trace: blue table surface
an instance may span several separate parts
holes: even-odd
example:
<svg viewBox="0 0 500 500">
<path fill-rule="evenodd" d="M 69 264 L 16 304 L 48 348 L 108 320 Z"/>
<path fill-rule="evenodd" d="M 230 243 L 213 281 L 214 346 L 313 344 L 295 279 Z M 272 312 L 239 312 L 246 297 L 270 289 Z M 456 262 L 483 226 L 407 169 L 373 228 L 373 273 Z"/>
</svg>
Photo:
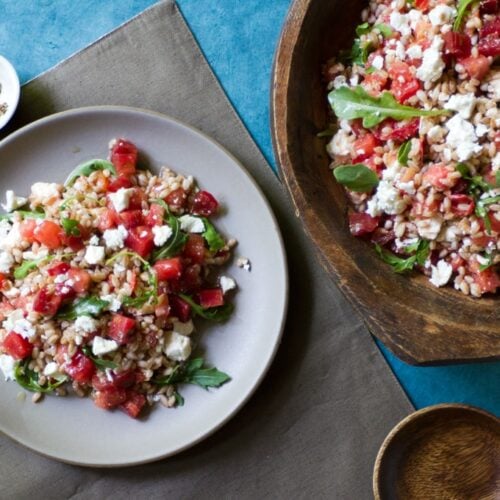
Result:
<svg viewBox="0 0 500 500">
<path fill-rule="evenodd" d="M 274 50 L 291 0 L 273 0 L 264 2 L 260 0 L 177 0 L 180 8 L 214 71 L 236 109 L 271 165 L 276 168 L 271 143 L 269 128 L 269 104 L 270 76 Z M 82 3 L 71 0 L 0 0 L 2 15 L 0 22 L 0 53 L 13 62 L 23 84 L 155 3 L 151 0 L 88 0 Z M 381 346 L 383 353 L 416 408 L 444 402 L 462 402 L 478 406 L 500 415 L 500 362 L 425 368 L 406 365 Z"/>
</svg>

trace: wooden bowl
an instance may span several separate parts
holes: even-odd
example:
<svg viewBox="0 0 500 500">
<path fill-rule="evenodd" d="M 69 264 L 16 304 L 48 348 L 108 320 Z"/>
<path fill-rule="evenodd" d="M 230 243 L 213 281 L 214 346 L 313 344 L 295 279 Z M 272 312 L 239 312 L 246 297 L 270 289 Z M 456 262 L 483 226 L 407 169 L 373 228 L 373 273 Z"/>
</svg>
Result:
<svg viewBox="0 0 500 500">
<path fill-rule="evenodd" d="M 271 119 L 275 154 L 293 201 L 307 231 L 319 250 L 325 269 L 363 316 L 372 333 L 383 341 L 398 357 L 412 364 L 431 364 L 500 359 L 499 301 L 497 297 L 474 299 L 449 288 L 436 289 L 424 276 L 402 276 L 396 274 L 376 256 L 372 246 L 351 236 L 346 221 L 347 204 L 343 190 L 333 179 L 325 149 L 326 141 L 317 137 L 318 132 L 325 129 L 328 123 L 326 92 L 321 76 L 321 66 L 341 49 L 350 46 L 356 25 L 360 23 L 360 13 L 366 2 L 360 0 L 295 0 L 288 15 L 276 54 L 273 74 Z"/>
<path fill-rule="evenodd" d="M 414 500 L 473 499 L 492 500 L 500 498 L 500 420 L 494 416 L 479 409 L 463 405 L 444 404 L 423 409 L 407 417 L 390 432 L 381 447 L 375 462 L 373 484 L 375 500 Z"/>
</svg>

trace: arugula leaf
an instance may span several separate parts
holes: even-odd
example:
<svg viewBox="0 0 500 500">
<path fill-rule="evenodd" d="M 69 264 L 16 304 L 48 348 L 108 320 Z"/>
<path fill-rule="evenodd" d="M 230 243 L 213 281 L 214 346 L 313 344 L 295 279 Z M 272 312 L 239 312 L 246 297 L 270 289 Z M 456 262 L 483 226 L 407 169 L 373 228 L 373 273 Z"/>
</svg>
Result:
<svg viewBox="0 0 500 500">
<path fill-rule="evenodd" d="M 122 302 L 126 307 L 135 308 L 139 309 L 147 303 L 151 298 L 156 295 L 151 291 L 149 291 L 135 297 L 124 297 Z"/>
<path fill-rule="evenodd" d="M 353 165 L 343 165 L 338 167 L 333 170 L 333 174 L 337 181 L 351 191 L 360 192 L 369 192 L 378 185 L 379 181 L 378 177 L 374 171 L 362 164 L 357 164 Z"/>
<path fill-rule="evenodd" d="M 341 51 L 339 55 L 339 59 L 345 63 L 351 62 L 358 65 L 363 66 L 366 64 L 369 55 L 373 49 L 373 45 L 369 42 L 364 42 L 362 43 L 359 39 L 355 39 L 352 48 L 349 50 L 345 50 Z"/>
<path fill-rule="evenodd" d="M 181 394 L 177 391 L 175 391 L 173 395 L 174 395 L 176 403 L 176 406 L 184 406 L 185 401 Z"/>
<path fill-rule="evenodd" d="M 479 268 L 480 271 L 484 271 L 491 267 L 495 264 L 495 257 L 497 253 L 496 252 L 492 252 L 492 253 L 483 255 L 485 256 L 482 257 L 488 261 L 484 264 L 481 264 Z"/>
<path fill-rule="evenodd" d="M 337 117 L 350 120 L 362 118 L 364 128 L 370 128 L 374 127 L 389 117 L 397 120 L 404 120 L 415 117 L 428 116 L 438 116 L 450 114 L 448 110 L 423 110 L 399 104 L 391 93 L 387 91 L 383 92 L 380 97 L 374 97 L 367 93 L 363 86 L 358 86 L 353 89 L 344 86 L 334 90 L 328 95 L 329 101 Z"/>
<path fill-rule="evenodd" d="M 478 217 L 482 218 L 488 234 L 491 234 L 492 228 L 490 219 L 488 215 L 488 211 L 487 207 L 492 204 L 500 203 L 500 195 L 488 198 L 476 199 L 475 213 Z"/>
<path fill-rule="evenodd" d="M 100 315 L 109 304 L 109 302 L 94 296 L 90 296 L 77 300 L 76 302 L 67 305 L 60 309 L 57 315 L 58 319 L 73 320 L 80 316 L 87 316 L 96 317 Z"/>
<path fill-rule="evenodd" d="M 16 367 L 14 373 L 15 378 L 18 384 L 25 389 L 32 392 L 47 393 L 52 392 L 67 381 L 66 377 L 63 378 L 54 383 L 48 383 L 42 386 L 39 382 L 39 374 L 29 368 L 30 359 L 28 358 L 20 362 Z"/>
<path fill-rule="evenodd" d="M 62 218 L 61 220 L 61 224 L 66 235 L 70 236 L 74 236 L 78 237 L 81 236 L 81 232 L 79 228 L 79 224 L 77 220 L 72 219 L 68 218 Z"/>
<path fill-rule="evenodd" d="M 22 264 L 15 269 L 13 274 L 15 279 L 24 279 L 43 262 L 48 262 L 54 258 L 53 254 L 48 256 L 34 260 L 24 260 Z"/>
<path fill-rule="evenodd" d="M 117 364 L 111 361 L 107 360 L 94 356 L 91 347 L 88 345 L 82 347 L 82 351 L 87 357 L 93 361 L 97 368 L 101 370 L 110 369 L 115 369 L 119 366 Z"/>
<path fill-rule="evenodd" d="M 378 69 L 372 66 L 369 67 L 369 68 L 365 70 L 365 73 L 369 75 L 375 73 L 377 70 Z"/>
<path fill-rule="evenodd" d="M 406 259 L 397 256 L 391 252 L 384 249 L 377 244 L 375 246 L 376 251 L 382 260 L 392 266 L 393 270 L 397 273 L 404 273 L 413 270 L 416 264 L 423 266 L 429 255 L 429 241 L 425 240 L 420 240 L 412 245 L 408 246 L 404 251 L 408 253 L 415 251 L 415 254 Z"/>
<path fill-rule="evenodd" d="M 208 244 L 209 248 L 211 252 L 216 252 L 221 249 L 225 246 L 225 241 L 223 237 L 219 234 L 212 223 L 206 218 L 201 218 L 205 226 L 205 230 L 202 235 Z"/>
<path fill-rule="evenodd" d="M 372 26 L 367 22 L 366 22 L 357 26 L 355 32 L 356 30 L 356 34 L 358 37 L 368 33 L 372 31 Z"/>
<path fill-rule="evenodd" d="M 213 387 L 219 387 L 231 380 L 227 374 L 220 371 L 214 367 L 210 368 L 204 367 L 204 360 L 201 358 L 195 358 L 182 365 L 178 365 L 171 374 L 166 377 L 153 380 L 152 382 L 158 385 L 171 385 L 183 383 L 197 385 L 205 389 Z"/>
<path fill-rule="evenodd" d="M 228 303 L 223 305 L 223 306 L 205 309 L 194 301 L 190 296 L 181 293 L 179 296 L 180 297 L 191 306 L 192 310 L 196 315 L 208 320 L 216 322 L 223 322 L 227 320 L 231 315 L 234 309 L 233 304 Z"/>
<path fill-rule="evenodd" d="M 0 214 L 0 220 L 12 220 L 15 214 L 19 214 L 24 219 L 30 218 L 41 219 L 45 218 L 45 212 L 41 207 L 37 207 L 36 211 L 20 210 L 16 210 L 10 213 Z"/>
<path fill-rule="evenodd" d="M 469 9 L 473 4 L 478 2 L 480 0 L 459 0 L 457 8 L 457 16 L 454 22 L 453 27 L 453 31 L 459 31 L 461 28 L 465 17 Z"/>
<path fill-rule="evenodd" d="M 410 139 L 401 145 L 398 151 L 398 162 L 403 166 L 407 166 L 408 162 L 409 154 L 412 148 L 412 144 Z"/>
<path fill-rule="evenodd" d="M 374 28 L 379 30 L 382 35 L 386 38 L 390 37 L 393 33 L 393 31 L 391 27 L 385 24 L 376 24 L 374 27 Z"/>
<path fill-rule="evenodd" d="M 109 170 L 115 177 L 117 174 L 116 169 L 112 163 L 106 160 L 98 159 L 93 159 L 79 165 L 70 173 L 65 183 L 65 186 L 69 187 L 73 185 L 76 180 L 81 176 L 88 176 L 92 173 L 96 171 L 103 170 Z"/>
<path fill-rule="evenodd" d="M 168 205 L 162 200 L 155 200 L 151 203 L 161 204 L 166 210 L 166 217 L 168 225 L 172 228 L 172 234 L 164 246 L 154 251 L 152 255 L 152 261 L 155 262 L 162 259 L 174 257 L 182 251 L 187 241 L 188 237 L 186 234 L 181 231 L 179 219 L 171 214 Z"/>
</svg>

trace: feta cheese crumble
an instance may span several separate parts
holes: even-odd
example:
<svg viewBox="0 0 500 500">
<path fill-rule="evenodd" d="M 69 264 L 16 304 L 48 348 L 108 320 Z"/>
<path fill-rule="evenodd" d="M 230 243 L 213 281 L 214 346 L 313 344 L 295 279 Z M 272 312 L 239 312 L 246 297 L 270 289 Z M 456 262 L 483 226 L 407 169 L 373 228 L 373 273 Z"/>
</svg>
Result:
<svg viewBox="0 0 500 500">
<path fill-rule="evenodd" d="M 430 21 L 433 26 L 441 26 L 448 23 L 455 17 L 457 13 L 456 9 L 442 4 L 440 4 L 430 11 L 428 15 Z"/>
<path fill-rule="evenodd" d="M 239 257 L 237 261 L 237 266 L 242 269 L 249 272 L 251 269 L 251 264 L 249 259 L 245 257 Z"/>
<path fill-rule="evenodd" d="M 220 279 L 220 284 L 223 294 L 227 294 L 225 293 L 236 288 L 236 283 L 234 279 L 230 277 L 226 276 L 221 276 Z"/>
<path fill-rule="evenodd" d="M 434 286 L 439 287 L 445 286 L 449 281 L 452 275 L 452 266 L 444 260 L 439 260 L 436 266 L 431 266 L 432 274 L 429 280 Z"/>
<path fill-rule="evenodd" d="M 396 11 L 393 11 L 390 16 L 390 24 L 393 28 L 404 36 L 407 36 L 411 34 L 411 26 L 409 25 L 410 19 L 407 15 L 401 13 Z"/>
<path fill-rule="evenodd" d="M 84 333 L 91 333 L 97 330 L 97 322 L 95 319 L 88 316 L 80 316 L 76 318 L 74 324 L 75 330 Z"/>
<path fill-rule="evenodd" d="M 423 52 L 423 60 L 421 65 L 417 70 L 416 75 L 422 82 L 434 82 L 440 79 L 445 68 L 445 63 L 442 58 L 441 53 L 444 43 L 443 39 L 439 36 L 435 36 L 431 46 Z"/>
<path fill-rule="evenodd" d="M 41 204 L 50 204 L 60 198 L 61 190 L 62 187 L 58 184 L 54 183 L 38 182 L 33 184 L 31 188 L 31 196 L 33 199 L 32 201 L 38 202 Z"/>
<path fill-rule="evenodd" d="M 333 156 L 346 156 L 350 155 L 354 141 L 353 135 L 341 129 L 334 135 L 332 139 L 327 146 L 328 152 Z"/>
<path fill-rule="evenodd" d="M 102 264 L 104 260 L 105 256 L 105 251 L 104 247 L 100 246 L 88 246 L 85 254 L 84 258 L 88 264 L 93 265 Z"/>
<path fill-rule="evenodd" d="M 6 381 L 15 380 L 15 369 L 17 365 L 17 361 L 12 357 L 8 355 L 2 354 L 0 357 L 0 368 L 3 373 L 4 377 Z"/>
<path fill-rule="evenodd" d="M 24 205 L 28 202 L 27 198 L 16 196 L 13 190 L 6 190 L 6 203 L 1 205 L 3 209 L 7 212 L 11 212 Z"/>
<path fill-rule="evenodd" d="M 4 273 L 8 273 L 15 262 L 13 256 L 8 252 L 4 251 L 0 251 L 0 272 Z"/>
<path fill-rule="evenodd" d="M 117 342 L 113 340 L 109 340 L 99 336 L 95 336 L 93 340 L 92 345 L 92 352 L 94 356 L 98 356 L 111 353 L 117 350 L 119 346 Z"/>
<path fill-rule="evenodd" d="M 108 309 L 110 311 L 115 312 L 119 311 L 122 305 L 122 303 L 120 299 L 115 295 L 111 294 L 107 295 L 105 295 L 101 296 L 101 299 L 106 301 L 109 302 Z"/>
<path fill-rule="evenodd" d="M 152 227 L 154 238 L 154 242 L 155 246 L 161 246 L 165 244 L 172 235 L 173 233 L 172 229 L 168 225 L 156 226 L 158 225 Z M 204 225 L 203 228 L 204 231 Z"/>
<path fill-rule="evenodd" d="M 458 114 L 447 121 L 445 125 L 449 132 L 447 136 L 447 144 L 454 148 L 457 154 L 459 161 L 467 161 L 473 156 L 481 152 L 483 148 L 477 142 L 478 140 L 474 126 L 468 121 Z"/>
<path fill-rule="evenodd" d="M 171 331 L 166 333 L 165 338 L 165 344 L 164 351 L 167 357 L 175 361 L 184 361 L 188 359 L 191 353 L 191 342 L 189 337 L 180 334 L 175 331 Z"/>
<path fill-rule="evenodd" d="M 116 229 L 108 229 L 104 231 L 103 236 L 106 248 L 113 250 L 118 250 L 124 248 L 124 243 L 128 233 L 127 229 L 123 225 L 119 225 Z"/>
<path fill-rule="evenodd" d="M 476 99 L 473 93 L 468 94 L 455 94 L 451 96 L 444 106 L 445 109 L 458 112 L 460 116 L 468 120 L 471 116 L 476 104 Z"/>
<path fill-rule="evenodd" d="M 205 230 L 205 226 L 201 218 L 186 214 L 180 217 L 179 219 L 181 226 L 181 230 L 192 233 L 203 233 Z"/>
<path fill-rule="evenodd" d="M 107 194 L 117 212 L 120 212 L 125 210 L 129 207 L 130 199 L 134 191 L 134 188 L 121 188 L 114 193 Z"/>
</svg>

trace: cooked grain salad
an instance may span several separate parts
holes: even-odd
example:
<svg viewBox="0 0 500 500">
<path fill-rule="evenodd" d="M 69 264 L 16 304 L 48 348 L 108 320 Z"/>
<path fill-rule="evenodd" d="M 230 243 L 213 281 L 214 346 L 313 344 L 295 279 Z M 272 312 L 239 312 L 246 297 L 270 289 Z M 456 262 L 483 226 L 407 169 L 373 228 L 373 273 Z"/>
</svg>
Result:
<svg viewBox="0 0 500 500">
<path fill-rule="evenodd" d="M 498 106 L 500 98 L 500 77 L 498 63 L 500 52 L 499 0 L 372 0 L 362 13 L 353 46 L 328 63 L 324 71 L 328 84 L 330 104 L 336 119 L 324 134 L 334 134 L 327 148 L 331 158 L 334 177 L 344 188 L 350 203 L 348 218 L 351 234 L 373 242 L 376 252 L 397 272 L 422 271 L 436 288 L 451 284 L 458 290 L 475 297 L 495 293 L 500 285 L 499 267 L 500 203 L 500 116 Z"/>
<path fill-rule="evenodd" d="M 163 167 L 159 175 L 137 167 L 138 149 L 130 141 L 119 139 L 111 142 L 109 160 L 92 160 L 78 166 L 63 185 L 43 182 L 33 184 L 28 199 L 8 190 L 0 223 L 0 367 L 5 377 L 32 392 L 35 403 L 47 392 L 63 397 L 69 391 L 92 398 L 97 406 L 107 410 L 119 408 L 135 419 L 156 402 L 170 408 L 184 403 L 177 386 L 188 382 L 206 388 L 222 386 L 230 377 L 213 367 L 207 367 L 202 357 L 192 357 L 195 340 L 193 319 L 200 318 L 216 322 L 227 321 L 233 309 L 229 296 L 236 287 L 235 280 L 216 271 L 230 259 L 235 240 L 226 240 L 217 230 L 210 219 L 218 213 L 219 204 L 212 194 L 199 189 L 191 176 L 185 177 Z"/>
</svg>

